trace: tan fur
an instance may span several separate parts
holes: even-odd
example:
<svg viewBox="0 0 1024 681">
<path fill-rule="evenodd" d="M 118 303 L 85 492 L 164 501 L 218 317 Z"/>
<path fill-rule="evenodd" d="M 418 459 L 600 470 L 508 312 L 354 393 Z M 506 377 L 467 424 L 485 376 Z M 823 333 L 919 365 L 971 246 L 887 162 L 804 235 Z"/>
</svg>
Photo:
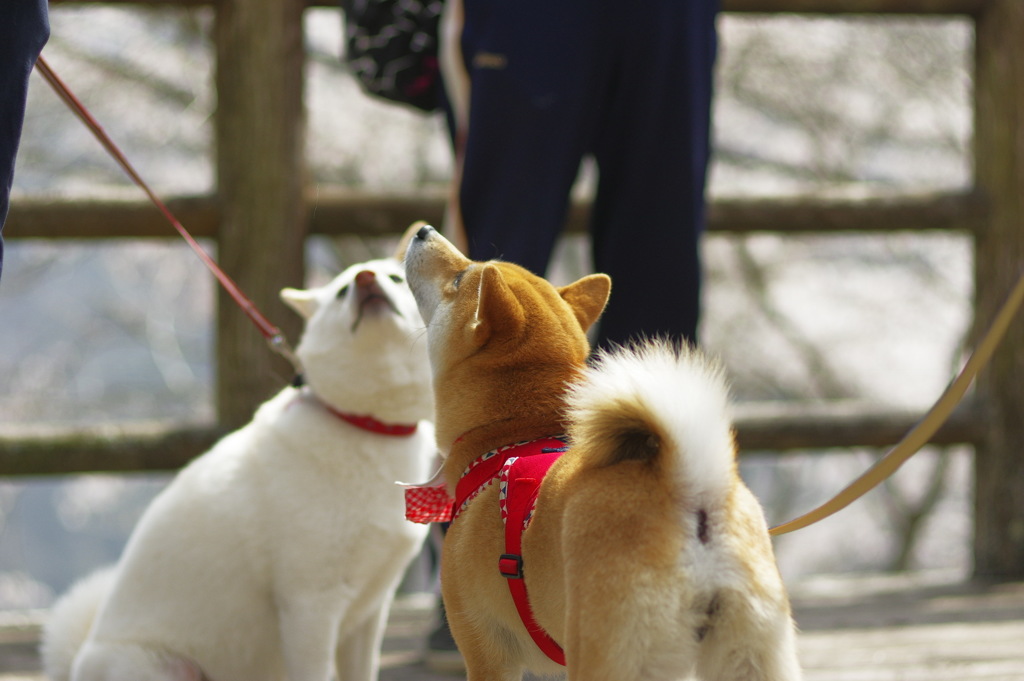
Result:
<svg viewBox="0 0 1024 681">
<path fill-rule="evenodd" d="M 798 678 L 789 605 L 775 565 L 761 509 L 738 477 L 733 460 L 727 461 L 725 493 L 710 509 L 716 552 L 726 557 L 727 576 L 712 585 L 686 563 L 698 537 L 684 528 L 698 510 L 679 481 L 683 473 L 660 451 L 675 446 L 640 400 L 614 399 L 595 413 L 566 410 L 569 386 L 582 380 L 589 350 L 584 331 L 597 319 L 609 295 L 610 279 L 594 274 L 560 290 L 510 262 L 471 263 L 429 227 L 411 241 L 406 257 L 407 276 L 427 325 L 435 389 L 438 445 L 447 456 L 444 473 L 451 490 L 471 461 L 493 447 L 569 431 L 574 447 L 556 463 L 542 485 L 532 523 L 522 539 L 526 583 L 536 620 L 565 650 L 570 681 L 632 681 L 681 678 L 790 680 Z M 562 668 L 546 658 L 528 636 L 496 564 L 504 549 L 504 532 L 497 501 L 497 485 L 492 485 L 469 505 L 447 532 L 442 562 L 442 590 L 452 631 L 466 662 L 469 681 L 520 680 L 524 668 L 540 674 L 561 674 Z M 734 456 L 730 437 L 722 456 Z M 702 361 L 686 355 L 678 361 Z"/>
</svg>

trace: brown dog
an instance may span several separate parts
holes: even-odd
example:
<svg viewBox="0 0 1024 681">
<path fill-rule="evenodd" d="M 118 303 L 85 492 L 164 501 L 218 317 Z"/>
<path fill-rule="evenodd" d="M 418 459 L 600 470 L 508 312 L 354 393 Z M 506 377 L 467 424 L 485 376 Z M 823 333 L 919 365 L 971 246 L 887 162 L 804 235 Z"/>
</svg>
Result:
<svg viewBox="0 0 1024 681">
<path fill-rule="evenodd" d="M 451 629 L 466 662 L 469 681 L 514 681 L 526 670 L 559 675 L 562 652 L 570 681 L 627 681 L 680 679 L 791 680 L 800 678 L 788 599 L 777 570 L 761 508 L 737 476 L 732 431 L 726 413 L 727 395 L 719 371 L 692 351 L 657 343 L 600 356 L 596 369 L 587 369 L 586 329 L 599 317 L 609 294 L 610 279 L 594 274 L 561 289 L 509 262 L 471 262 L 428 225 L 421 228 L 411 242 L 406 257 L 406 274 L 427 327 L 436 401 L 436 431 L 448 489 L 457 491 L 456 516 L 446 538 L 442 563 L 442 590 Z M 527 455 L 510 461 L 492 485 L 490 472 L 465 485 L 511 444 L 565 433 L 573 447 L 552 464 L 525 512 L 534 514 L 520 540 L 510 538 L 523 523 L 523 510 L 514 508 L 512 488 L 542 475 L 514 473 Z M 524 614 L 510 593 L 518 587 L 529 594 Z"/>
</svg>

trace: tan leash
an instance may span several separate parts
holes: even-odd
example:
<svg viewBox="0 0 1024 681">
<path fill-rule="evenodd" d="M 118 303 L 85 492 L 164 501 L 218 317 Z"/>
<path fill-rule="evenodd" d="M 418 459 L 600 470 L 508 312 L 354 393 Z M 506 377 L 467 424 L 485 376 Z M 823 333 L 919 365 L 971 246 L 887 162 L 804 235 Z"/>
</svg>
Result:
<svg viewBox="0 0 1024 681">
<path fill-rule="evenodd" d="M 1006 332 L 1016 313 L 1024 303 L 1024 274 L 1018 280 L 1008 299 L 999 311 L 994 321 L 959 374 L 924 417 L 897 445 L 873 466 L 833 498 L 806 514 L 770 529 L 770 535 L 780 535 L 807 527 L 841 510 L 861 497 L 894 473 L 905 462 L 927 443 L 939 428 L 946 422 L 965 394 L 970 384 L 983 367 L 987 365 Z"/>
</svg>

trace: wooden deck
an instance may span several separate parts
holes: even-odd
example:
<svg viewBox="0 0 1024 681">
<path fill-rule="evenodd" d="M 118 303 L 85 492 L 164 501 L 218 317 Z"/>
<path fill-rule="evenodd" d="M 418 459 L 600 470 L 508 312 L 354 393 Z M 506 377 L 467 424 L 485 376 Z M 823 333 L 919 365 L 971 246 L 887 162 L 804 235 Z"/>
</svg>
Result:
<svg viewBox="0 0 1024 681">
<path fill-rule="evenodd" d="M 792 590 L 796 615 L 801 628 L 800 646 L 806 681 L 1024 681 L 1024 583 L 993 585 L 966 584 L 944 575 L 915 574 L 906 576 L 817 578 L 797 584 Z M 384 651 L 381 681 L 451 681 L 458 676 L 431 673 L 421 662 L 421 648 L 432 619 L 431 599 L 421 596 L 402 598 L 393 610 Z M 0 619 L 0 681 L 41 681 L 34 649 L 39 633 L 39 612 Z"/>
<path fill-rule="evenodd" d="M 919 575 L 905 577 L 818 579 L 797 586 L 792 597 L 801 629 L 800 646 L 806 681 L 974 681 L 1024 681 L 1024 583 L 984 586 Z"/>
</svg>

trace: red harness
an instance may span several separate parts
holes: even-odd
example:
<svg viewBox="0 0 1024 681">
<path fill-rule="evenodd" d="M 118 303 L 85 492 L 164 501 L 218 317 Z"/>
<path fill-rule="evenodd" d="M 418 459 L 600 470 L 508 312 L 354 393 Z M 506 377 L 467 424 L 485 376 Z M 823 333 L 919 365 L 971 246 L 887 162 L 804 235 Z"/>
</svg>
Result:
<svg viewBox="0 0 1024 681">
<path fill-rule="evenodd" d="M 406 490 L 407 519 L 421 523 L 453 521 L 475 497 L 495 480 L 500 480 L 499 501 L 502 516 L 505 521 L 505 552 L 498 560 L 499 572 L 507 579 L 510 591 L 520 617 L 533 640 L 550 659 L 565 666 L 564 650 L 537 624 L 530 607 L 524 577 L 524 565 L 521 551 L 522 535 L 529 523 L 541 482 L 553 463 L 566 451 L 565 440 L 551 437 L 502 447 L 484 454 L 468 467 L 457 484 L 455 499 L 449 497 L 443 484 L 432 487 L 414 487 Z"/>
<path fill-rule="evenodd" d="M 522 535 L 529 523 L 542 480 L 552 465 L 566 449 L 563 445 L 559 450 L 543 453 L 529 453 L 510 460 L 502 470 L 501 476 L 505 498 L 505 553 L 499 558 L 499 571 L 506 578 L 514 602 L 521 619 L 532 639 L 547 656 L 560 665 L 565 666 L 565 652 L 544 630 L 535 620 L 530 606 L 523 572 L 524 566 L 521 550 Z"/>
</svg>

